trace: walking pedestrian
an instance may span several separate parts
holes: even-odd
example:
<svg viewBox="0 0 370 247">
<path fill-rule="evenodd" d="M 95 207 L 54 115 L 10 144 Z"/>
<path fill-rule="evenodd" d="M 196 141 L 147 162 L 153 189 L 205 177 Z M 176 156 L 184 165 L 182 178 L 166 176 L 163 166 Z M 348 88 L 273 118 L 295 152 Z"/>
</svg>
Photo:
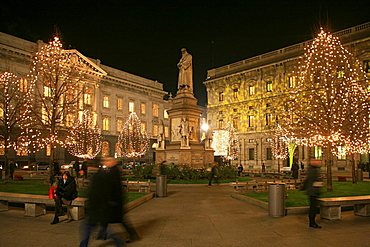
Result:
<svg viewBox="0 0 370 247">
<path fill-rule="evenodd" d="M 307 176 L 304 182 L 303 188 L 306 192 L 309 198 L 309 203 L 310 203 L 308 216 L 309 218 L 309 227 L 316 228 L 321 228 L 321 226 L 317 224 L 315 219 L 318 209 L 318 202 L 317 198 L 319 197 L 320 193 L 320 188 L 322 187 L 322 183 L 320 180 L 320 164 L 318 161 L 317 163 L 313 163 L 309 164 L 308 170 L 307 172 Z"/>
<path fill-rule="evenodd" d="M 217 174 L 218 176 L 217 172 L 218 174 L 218 163 L 216 162 L 214 162 L 211 168 L 211 170 L 209 176 L 209 181 L 208 185 L 211 186 L 212 184 L 213 178 L 216 182 L 217 183 L 218 183 L 218 179 Z"/>
<path fill-rule="evenodd" d="M 88 193 L 88 214 L 83 231 L 82 239 L 80 243 L 80 247 L 84 247 L 88 246 L 90 235 L 93 229 L 99 226 L 101 227 L 98 234 L 98 239 L 103 239 L 112 238 L 116 245 L 117 246 L 124 246 L 124 241 L 114 234 L 111 234 L 108 230 L 108 224 L 115 223 L 120 223 L 128 232 L 130 241 L 138 240 L 139 237 L 136 231 L 128 221 L 123 212 L 123 192 L 121 182 L 121 174 L 114 158 L 109 157 L 102 160 L 102 166 L 98 172 L 98 173 L 93 176 Z"/>
</svg>

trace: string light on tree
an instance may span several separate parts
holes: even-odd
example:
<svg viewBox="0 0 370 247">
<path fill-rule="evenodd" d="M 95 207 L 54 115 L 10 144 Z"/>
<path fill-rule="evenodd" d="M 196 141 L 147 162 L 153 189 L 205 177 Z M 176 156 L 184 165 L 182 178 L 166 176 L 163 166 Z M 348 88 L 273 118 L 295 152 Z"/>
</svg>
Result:
<svg viewBox="0 0 370 247">
<path fill-rule="evenodd" d="M 295 136 L 304 141 L 304 144 L 310 146 L 323 146 L 327 151 L 326 159 L 327 173 L 327 187 L 329 191 L 332 190 L 332 164 L 333 154 L 338 155 L 338 147 L 342 146 L 346 144 L 351 146 L 348 150 L 357 148 L 367 141 L 369 128 L 368 122 L 369 112 L 369 92 L 366 91 L 367 82 L 366 77 L 361 64 L 351 53 L 342 46 L 338 38 L 327 33 L 322 28 L 317 37 L 305 49 L 305 53 L 299 62 L 296 74 L 297 88 L 290 94 L 287 104 L 287 111 L 283 113 L 282 126 L 289 131 L 291 136 Z"/>
<path fill-rule="evenodd" d="M 101 151 L 102 144 L 101 129 L 94 124 L 93 113 L 87 110 L 86 109 L 83 113 L 81 120 L 77 118 L 74 125 L 71 129 L 68 135 L 66 140 L 67 146 L 68 151 L 73 155 L 80 158 L 87 159 L 91 159 L 95 158 L 97 154 Z"/>
<path fill-rule="evenodd" d="M 50 147 L 50 162 L 54 161 L 54 151 L 57 145 L 65 147 L 65 129 L 66 119 L 72 116 L 77 116 L 78 112 L 78 100 L 82 93 L 81 87 L 83 76 L 78 63 L 71 60 L 73 53 L 62 49 L 62 44 L 59 37 L 55 36 L 49 44 L 43 45 L 33 58 L 33 66 L 31 70 L 30 75 L 32 85 L 33 101 L 30 108 L 30 111 L 38 126 L 42 134 L 38 144 L 41 147 Z M 52 174 L 52 168 L 50 172 Z"/>
<path fill-rule="evenodd" d="M 139 157 L 143 155 L 147 152 L 149 144 L 149 138 L 146 132 L 141 130 L 141 122 L 135 112 L 131 112 L 129 116 L 127 121 L 124 123 L 123 128 L 118 138 L 117 147 L 117 155 L 120 157 L 135 158 Z"/>
</svg>

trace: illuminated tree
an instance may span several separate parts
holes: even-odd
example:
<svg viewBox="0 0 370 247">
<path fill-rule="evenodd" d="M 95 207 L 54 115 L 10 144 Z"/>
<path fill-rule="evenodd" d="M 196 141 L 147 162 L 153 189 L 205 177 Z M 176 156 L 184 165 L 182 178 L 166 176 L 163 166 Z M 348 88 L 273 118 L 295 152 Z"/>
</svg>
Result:
<svg viewBox="0 0 370 247">
<path fill-rule="evenodd" d="M 19 126 L 24 118 L 25 110 L 25 105 L 27 105 L 27 99 L 26 94 L 28 90 L 28 86 L 24 84 L 26 82 L 13 74 L 8 72 L 5 72 L 0 75 L 0 124 L 1 146 L 4 150 L 5 164 L 5 176 L 7 180 L 9 174 L 8 157 L 8 153 L 10 148 L 15 148 L 16 144 L 16 131 Z"/>
<path fill-rule="evenodd" d="M 81 120 L 77 119 L 74 125 L 71 129 L 68 135 L 66 140 L 67 146 L 68 151 L 73 155 L 80 158 L 87 159 L 91 159 L 95 158 L 97 154 L 101 151 L 102 141 L 100 128 L 94 124 L 93 115 L 90 111 L 84 110 Z"/>
<path fill-rule="evenodd" d="M 33 80 L 32 90 L 33 101 L 31 105 L 30 110 L 32 117 L 42 132 L 42 141 L 37 144 L 41 147 L 50 147 L 50 162 L 54 161 L 55 148 L 58 144 L 65 148 L 65 139 L 66 123 L 73 120 L 77 115 L 78 110 L 77 105 L 79 97 L 82 91 L 81 88 L 82 80 L 81 70 L 79 70 L 76 63 L 72 62 L 71 57 L 71 53 L 62 49 L 62 44 L 58 37 L 54 37 L 53 41 L 43 46 L 35 55 L 33 59 L 33 66 L 29 75 Z M 51 166 L 50 172 L 53 174 L 53 167 Z"/>
<path fill-rule="evenodd" d="M 272 137 L 273 138 L 269 139 L 271 147 L 272 155 L 277 159 L 278 163 L 278 172 L 280 172 L 280 167 L 279 160 L 285 160 L 288 156 L 288 148 L 285 141 L 286 135 L 280 125 L 278 125 L 272 135 Z"/>
<path fill-rule="evenodd" d="M 129 116 L 128 120 L 124 123 L 123 128 L 118 138 L 118 141 L 116 145 L 117 149 L 117 153 L 119 157 L 135 158 L 139 157 L 143 155 L 147 152 L 149 143 L 149 138 L 146 132 L 141 130 L 141 122 L 136 113 L 132 112 Z"/>
<path fill-rule="evenodd" d="M 238 158 L 239 158 L 240 150 L 237 130 L 229 123 L 224 127 L 226 128 L 222 130 L 218 130 L 214 131 L 212 146 L 212 147 L 215 151 L 215 155 L 218 155 L 223 156 L 224 159 L 229 160 L 234 160 Z"/>
<path fill-rule="evenodd" d="M 238 158 L 239 158 L 240 149 L 239 144 L 238 134 L 236 129 L 230 124 L 229 123 L 226 127 L 226 131 L 227 130 L 229 134 L 228 139 L 228 153 L 226 157 L 229 160 L 234 160 Z"/>
<path fill-rule="evenodd" d="M 282 119 L 282 126 L 289 131 L 291 135 L 299 138 L 302 144 L 310 146 L 323 146 L 326 150 L 325 155 L 325 159 L 327 174 L 327 185 L 328 191 L 332 191 L 332 165 L 333 155 L 337 154 L 338 148 L 346 142 L 345 140 L 349 141 L 350 145 L 354 145 L 355 140 L 364 140 L 367 136 L 369 124 L 368 120 L 369 110 L 369 95 L 366 91 L 366 78 L 360 62 L 348 51 L 342 46 L 338 38 L 326 33 L 321 29 L 318 37 L 306 47 L 304 56 L 300 59 L 296 73 L 297 87 L 291 93 L 287 101 L 286 110 Z"/>
</svg>

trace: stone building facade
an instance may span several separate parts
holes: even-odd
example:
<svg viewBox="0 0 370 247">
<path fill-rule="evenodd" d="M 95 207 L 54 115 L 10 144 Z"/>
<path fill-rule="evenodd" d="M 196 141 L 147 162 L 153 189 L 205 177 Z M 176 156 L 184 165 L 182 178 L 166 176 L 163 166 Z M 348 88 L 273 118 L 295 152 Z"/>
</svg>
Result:
<svg viewBox="0 0 370 247">
<path fill-rule="evenodd" d="M 165 100 L 164 97 L 168 94 L 163 88 L 163 84 L 157 81 L 148 79 L 117 69 L 102 64 L 99 59 L 93 59 L 83 55 L 77 50 L 68 50 L 72 57 L 72 61 L 79 64 L 79 67 L 83 73 L 83 79 L 86 86 L 80 100 L 80 105 L 83 104 L 85 109 L 89 109 L 94 113 L 95 119 L 98 125 L 102 130 L 103 141 L 102 150 L 98 156 L 114 156 L 116 152 L 115 147 L 118 136 L 121 129 L 130 112 L 134 111 L 138 116 L 142 122 L 142 129 L 145 129 L 151 139 L 149 151 L 141 160 L 149 162 L 152 162 L 154 158 L 152 144 L 156 142 L 159 126 L 163 121 L 165 138 L 169 139 L 169 123 L 167 111 L 171 106 L 171 100 Z M 11 72 L 20 77 L 24 78 L 31 68 L 33 56 L 40 48 L 43 44 L 42 40 L 36 43 L 32 42 L 0 32 L 0 72 Z M 76 158 L 70 155 L 66 150 L 59 148 L 56 159 L 60 164 L 67 163 Z M 36 153 L 35 161 L 48 161 L 48 150 L 42 150 Z M 10 158 L 15 159 L 18 163 L 27 162 L 29 158 L 13 152 Z M 3 159 L 3 153 L 0 149 L 0 159 Z"/>
<path fill-rule="evenodd" d="M 204 83 L 207 89 L 208 100 L 207 119 L 212 128 L 217 130 L 224 128 L 226 123 L 230 122 L 239 131 L 240 151 L 241 149 L 239 160 L 233 162 L 242 163 L 245 169 L 251 169 L 260 170 L 264 162 L 267 170 L 277 170 L 278 162 L 272 155 L 269 139 L 271 130 L 274 129 L 279 115 L 278 109 L 279 99 L 289 88 L 294 87 L 293 71 L 298 62 L 298 58 L 304 54 L 304 49 L 311 40 L 304 42 L 220 67 L 208 70 L 207 77 Z M 339 37 L 343 45 L 362 62 L 369 78 L 370 74 L 370 22 L 333 33 Z M 294 156 L 295 160 L 306 165 L 313 159 L 323 160 L 323 150 L 319 147 L 310 148 L 306 147 L 297 147 Z M 350 161 L 345 157 L 340 157 L 335 160 L 333 170 L 345 171 L 350 169 Z M 357 156 L 357 161 L 368 161 L 368 155 Z M 284 166 L 288 165 L 286 160 Z"/>
</svg>

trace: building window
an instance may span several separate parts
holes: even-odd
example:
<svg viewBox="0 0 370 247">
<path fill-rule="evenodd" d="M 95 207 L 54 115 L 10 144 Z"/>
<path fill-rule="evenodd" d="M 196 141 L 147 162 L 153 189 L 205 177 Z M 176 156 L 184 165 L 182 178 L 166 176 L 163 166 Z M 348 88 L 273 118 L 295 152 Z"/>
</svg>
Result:
<svg viewBox="0 0 370 247">
<path fill-rule="evenodd" d="M 296 86 L 296 77 L 292 76 L 291 75 L 288 79 L 288 84 L 289 88 L 295 88 Z"/>
<path fill-rule="evenodd" d="M 248 151 L 248 159 L 250 160 L 254 160 L 255 158 L 254 157 L 255 153 L 254 148 L 249 148 Z"/>
<path fill-rule="evenodd" d="M 238 130 L 239 120 L 239 118 L 235 117 L 237 118 L 233 118 L 233 127 L 237 130 Z"/>
<path fill-rule="evenodd" d="M 153 126 L 153 131 L 152 136 L 157 137 L 158 135 L 158 126 L 159 125 L 155 124 Z"/>
<path fill-rule="evenodd" d="M 345 146 L 339 146 L 338 149 L 338 160 L 346 160 L 346 150 Z"/>
<path fill-rule="evenodd" d="M 142 133 L 147 131 L 145 130 L 147 129 L 146 126 L 146 122 L 141 122 L 141 131 Z"/>
<path fill-rule="evenodd" d="M 84 104 L 88 105 L 92 105 L 92 95 L 88 93 L 86 93 L 85 92 L 84 97 L 83 101 L 84 99 Z"/>
<path fill-rule="evenodd" d="M 249 86 L 249 95 L 251 96 L 255 94 L 255 86 Z"/>
<path fill-rule="evenodd" d="M 165 138 L 168 138 L 169 136 L 169 127 L 167 126 L 165 126 L 164 129 Z"/>
<path fill-rule="evenodd" d="M 123 98 L 119 97 L 117 99 L 117 110 L 119 111 L 123 110 Z"/>
<path fill-rule="evenodd" d="M 255 116 L 253 115 L 249 115 L 248 118 L 248 127 L 255 127 Z"/>
<path fill-rule="evenodd" d="M 266 91 L 268 92 L 272 92 L 272 81 L 267 81 L 266 84 Z"/>
<path fill-rule="evenodd" d="M 108 117 L 104 117 L 103 120 L 103 124 L 102 129 L 105 131 L 109 131 L 110 125 L 109 127 L 110 122 L 109 124 L 109 118 Z"/>
<path fill-rule="evenodd" d="M 17 156 L 28 156 L 28 152 L 27 147 L 19 146 L 17 150 Z"/>
<path fill-rule="evenodd" d="M 222 102 L 224 100 L 224 96 L 223 92 L 219 92 L 219 102 Z"/>
<path fill-rule="evenodd" d="M 49 115 L 47 111 L 43 106 L 42 108 L 42 120 L 43 124 L 47 124 L 49 119 L 48 115 L 49 117 Z"/>
<path fill-rule="evenodd" d="M 130 113 L 134 112 L 134 103 L 135 102 L 131 101 L 129 103 L 129 111 Z"/>
<path fill-rule="evenodd" d="M 153 103 L 152 108 L 152 114 L 154 117 L 158 117 L 159 115 L 159 108 L 158 104 Z"/>
<path fill-rule="evenodd" d="M 105 108 L 109 108 L 109 97 L 107 96 L 103 96 L 103 107 Z"/>
<path fill-rule="evenodd" d="M 51 145 L 49 144 L 47 144 L 46 148 L 45 152 L 46 150 L 46 156 L 49 156 L 47 157 L 51 156 Z"/>
<path fill-rule="evenodd" d="M 140 106 L 140 112 L 143 116 L 144 115 L 146 114 L 146 103 L 141 103 Z"/>
<path fill-rule="evenodd" d="M 106 157 L 109 156 L 109 143 L 107 141 L 103 141 L 102 144 L 102 157 Z"/>
<path fill-rule="evenodd" d="M 314 149 L 314 159 L 318 159 L 321 160 L 322 158 L 322 147 L 320 146 L 315 146 Z"/>
<path fill-rule="evenodd" d="M 74 116 L 71 114 L 67 114 L 66 116 L 65 123 L 66 127 L 72 127 L 74 124 Z"/>
<path fill-rule="evenodd" d="M 272 160 L 272 149 L 270 148 L 266 148 L 266 160 Z"/>
<path fill-rule="evenodd" d="M 23 77 L 20 81 L 19 88 L 20 88 L 20 92 L 23 92 L 24 93 L 28 91 L 28 83 L 27 79 L 23 79 Z"/>
<path fill-rule="evenodd" d="M 4 105 L 0 104 L 0 118 L 3 119 L 4 117 L 4 111 L 3 106 Z"/>
<path fill-rule="evenodd" d="M 238 98 L 238 88 L 234 88 L 233 91 L 233 96 L 234 100 L 237 100 Z"/>
<path fill-rule="evenodd" d="M 4 147 L 5 143 L 4 140 L 0 140 L 0 155 L 4 155 L 5 153 Z"/>
<path fill-rule="evenodd" d="M 266 119 L 266 126 L 268 126 L 272 125 L 272 114 L 270 113 L 266 113 L 265 117 Z"/>
<path fill-rule="evenodd" d="M 46 86 L 44 86 L 44 97 L 51 97 L 52 96 L 51 89 L 50 87 Z"/>
<path fill-rule="evenodd" d="M 164 113 L 164 119 L 168 119 L 169 117 L 167 110 L 165 108 Z"/>
<path fill-rule="evenodd" d="M 221 118 L 218 122 L 218 129 L 222 129 L 223 127 L 223 121 Z"/>
<path fill-rule="evenodd" d="M 343 70 L 339 70 L 337 73 L 337 78 L 343 78 L 344 76 L 344 71 Z"/>
<path fill-rule="evenodd" d="M 123 120 L 121 118 L 117 118 L 116 128 L 117 132 L 121 132 L 123 128 Z"/>
</svg>

